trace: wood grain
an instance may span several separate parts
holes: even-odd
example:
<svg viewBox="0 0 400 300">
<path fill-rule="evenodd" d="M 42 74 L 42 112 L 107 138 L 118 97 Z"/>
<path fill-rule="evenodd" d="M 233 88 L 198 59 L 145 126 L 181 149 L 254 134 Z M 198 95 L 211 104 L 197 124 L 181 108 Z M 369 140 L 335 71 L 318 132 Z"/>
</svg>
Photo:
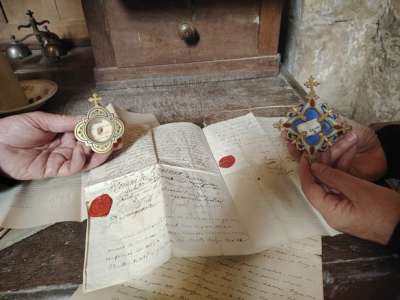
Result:
<svg viewBox="0 0 400 300">
<path fill-rule="evenodd" d="M 105 12 L 109 22 L 111 41 L 115 51 L 116 65 L 120 67 L 128 67 L 180 63 L 188 61 L 190 57 L 189 49 L 178 36 L 178 25 L 183 22 L 187 22 L 191 20 L 191 9 L 188 1 L 176 0 L 128 1 L 113 0 L 106 1 Z"/>
<path fill-rule="evenodd" d="M 0 260 L 0 291 L 5 291 L 17 288 L 21 290 L 46 285 L 53 285 L 69 283 L 78 284 L 82 283 L 82 268 L 84 255 L 85 223 L 60 223 L 36 234 L 18 243 L 16 247 L 7 248 L 1 251 Z"/>
<path fill-rule="evenodd" d="M 252 57 L 258 55 L 257 48 L 257 40 L 259 8 L 259 0 L 232 0 L 228 1 L 222 0 L 198 0 L 193 2 L 193 14 L 192 18 L 194 26 L 198 29 L 200 36 L 200 43 L 195 47 L 190 47 L 190 61 L 216 60 L 247 57 Z"/>
<path fill-rule="evenodd" d="M 400 293 L 399 285 L 400 279 L 400 257 L 391 250 L 386 247 L 370 242 L 346 235 L 340 235 L 333 237 L 323 237 L 323 251 L 322 251 L 324 286 L 324 296 L 326 300 L 332 300 L 336 299 L 345 300 L 361 299 L 365 300 L 386 299 L 400 299 Z"/>
<path fill-rule="evenodd" d="M 0 24 L 4 24 L 8 23 L 7 20 L 7 18 L 1 2 L 0 0 Z"/>
<path fill-rule="evenodd" d="M 84 15 L 82 5 L 82 1 L 80 0 L 54 0 L 60 19 L 64 21 L 84 21 Z"/>
<path fill-rule="evenodd" d="M 123 68 L 96 68 L 95 71 L 96 80 L 98 83 L 117 80 L 130 80 L 148 78 L 163 78 L 177 76 L 208 75 L 206 74 L 220 75 L 238 72 L 252 72 L 257 71 L 262 72 L 264 76 L 274 76 L 278 74 L 279 70 L 279 56 L 262 56 L 258 57 L 212 61 L 176 64 L 172 64 L 151 66 L 129 67 Z"/>
<path fill-rule="evenodd" d="M 124 67 L 171 64 L 179 63 L 226 59 L 231 58 L 248 57 L 257 55 L 257 37 L 258 25 L 256 21 L 258 16 L 259 0 L 249 0 L 245 1 L 201 0 L 195 1 L 192 7 L 188 1 L 175 0 L 151 1 L 125 1 L 111 0 L 107 2 L 106 14 L 109 18 L 111 37 L 115 50 L 117 66 Z M 196 46 L 189 46 L 177 36 L 180 23 L 190 22 L 199 31 L 200 41 Z"/>
<path fill-rule="evenodd" d="M 281 21 L 282 10 L 283 4 L 283 0 L 262 0 L 261 4 L 260 13 L 260 21 L 258 45 L 259 54 L 263 54 L 265 55 L 277 53 L 278 50 Z"/>
<path fill-rule="evenodd" d="M 83 0 L 82 4 L 86 20 L 88 21 L 87 23 L 88 29 L 90 33 L 90 38 L 95 60 L 96 66 L 100 68 L 115 66 L 116 62 L 115 61 L 114 49 L 111 43 L 109 32 L 107 16 L 104 14 L 105 6 L 105 0 Z"/>
</svg>

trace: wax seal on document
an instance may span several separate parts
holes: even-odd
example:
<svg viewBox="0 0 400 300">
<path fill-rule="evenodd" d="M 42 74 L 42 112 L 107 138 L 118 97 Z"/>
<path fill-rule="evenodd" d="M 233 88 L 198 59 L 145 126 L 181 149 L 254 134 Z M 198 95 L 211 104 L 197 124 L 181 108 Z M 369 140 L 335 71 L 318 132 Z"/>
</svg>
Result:
<svg viewBox="0 0 400 300">
<path fill-rule="evenodd" d="M 340 136 L 345 134 L 351 130 L 351 126 L 344 122 L 338 122 L 338 115 L 331 110 L 326 103 L 316 103 L 319 98 L 314 89 L 320 84 L 311 76 L 304 85 L 310 90 L 306 97 L 307 103 L 296 106 L 288 113 L 286 121 L 281 120 L 273 126 L 286 133 L 288 140 L 296 145 L 297 150 L 308 152 L 312 159 L 317 151 L 323 152 L 328 150 L 337 140 Z"/>
<path fill-rule="evenodd" d="M 82 142 L 89 147 L 96 153 L 106 153 L 110 151 L 119 138 L 121 138 L 124 132 L 124 125 L 122 121 L 112 113 L 110 112 L 101 105 L 101 99 L 97 94 L 94 94 L 89 98 L 89 102 L 93 103 L 93 107 L 89 110 L 87 114 L 76 126 L 74 131 L 76 139 Z"/>
<path fill-rule="evenodd" d="M 91 203 L 88 211 L 88 215 L 91 217 L 103 217 L 108 215 L 111 209 L 112 205 L 112 198 L 107 194 L 103 194 L 103 195 L 96 197 Z"/>
<path fill-rule="evenodd" d="M 233 166 L 236 160 L 234 156 L 232 155 L 228 155 L 223 157 L 219 160 L 219 164 L 220 168 L 229 168 Z"/>
</svg>

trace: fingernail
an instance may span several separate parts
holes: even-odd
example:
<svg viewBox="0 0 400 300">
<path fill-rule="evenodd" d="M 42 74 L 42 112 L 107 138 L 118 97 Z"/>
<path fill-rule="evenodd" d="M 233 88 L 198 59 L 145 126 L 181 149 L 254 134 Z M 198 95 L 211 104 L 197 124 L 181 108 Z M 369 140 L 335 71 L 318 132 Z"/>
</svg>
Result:
<svg viewBox="0 0 400 300">
<path fill-rule="evenodd" d="M 345 140 L 349 142 L 353 142 L 357 140 L 357 136 L 353 133 L 352 132 L 348 133 L 345 137 Z"/>
</svg>

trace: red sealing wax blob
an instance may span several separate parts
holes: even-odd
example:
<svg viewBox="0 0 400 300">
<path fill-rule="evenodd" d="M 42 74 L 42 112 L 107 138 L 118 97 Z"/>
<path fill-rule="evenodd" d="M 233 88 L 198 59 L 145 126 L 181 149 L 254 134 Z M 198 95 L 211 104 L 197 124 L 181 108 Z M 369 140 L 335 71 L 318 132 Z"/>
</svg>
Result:
<svg viewBox="0 0 400 300">
<path fill-rule="evenodd" d="M 219 167 L 224 168 L 229 168 L 233 166 L 236 160 L 234 156 L 232 155 L 222 157 L 219 161 Z"/>
<path fill-rule="evenodd" d="M 102 195 L 97 197 L 92 201 L 89 209 L 88 214 L 91 217 L 103 217 L 108 215 L 111 209 L 112 205 L 112 199 L 108 194 L 104 194 Z"/>
</svg>

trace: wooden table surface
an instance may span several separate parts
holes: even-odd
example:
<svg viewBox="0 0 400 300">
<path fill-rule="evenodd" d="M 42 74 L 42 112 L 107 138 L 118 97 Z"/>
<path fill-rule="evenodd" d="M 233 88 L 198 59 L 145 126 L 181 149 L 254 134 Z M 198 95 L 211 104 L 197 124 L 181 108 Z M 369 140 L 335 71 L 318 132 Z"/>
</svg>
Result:
<svg viewBox="0 0 400 300">
<path fill-rule="evenodd" d="M 250 111 L 259 116 L 282 116 L 290 106 L 301 101 L 298 91 L 294 90 L 282 76 L 266 78 L 251 78 L 222 81 L 182 84 L 171 86 L 154 83 L 128 85 L 121 83 L 115 85 L 116 89 L 111 85 L 100 91 L 105 104 L 111 102 L 130 111 L 154 113 L 161 123 L 177 121 L 188 121 L 203 125 L 244 114 Z M 84 255 L 85 223 L 64 222 L 56 224 L 0 252 L 0 299 L 67 299 L 82 282 L 82 268 Z M 324 292 L 325 299 L 400 299 L 400 257 L 384 247 L 346 235 L 339 235 L 335 237 L 324 237 L 322 254 L 323 268 Z M 90 63 L 83 66 L 75 63 L 80 68 L 70 68 L 66 71 L 60 67 L 48 72 L 29 73 L 21 72 L 20 78 L 46 78 L 55 80 L 60 86 L 59 93 L 43 109 L 47 111 L 74 114 L 83 114 L 89 106 L 86 100 L 95 88 Z"/>
</svg>

